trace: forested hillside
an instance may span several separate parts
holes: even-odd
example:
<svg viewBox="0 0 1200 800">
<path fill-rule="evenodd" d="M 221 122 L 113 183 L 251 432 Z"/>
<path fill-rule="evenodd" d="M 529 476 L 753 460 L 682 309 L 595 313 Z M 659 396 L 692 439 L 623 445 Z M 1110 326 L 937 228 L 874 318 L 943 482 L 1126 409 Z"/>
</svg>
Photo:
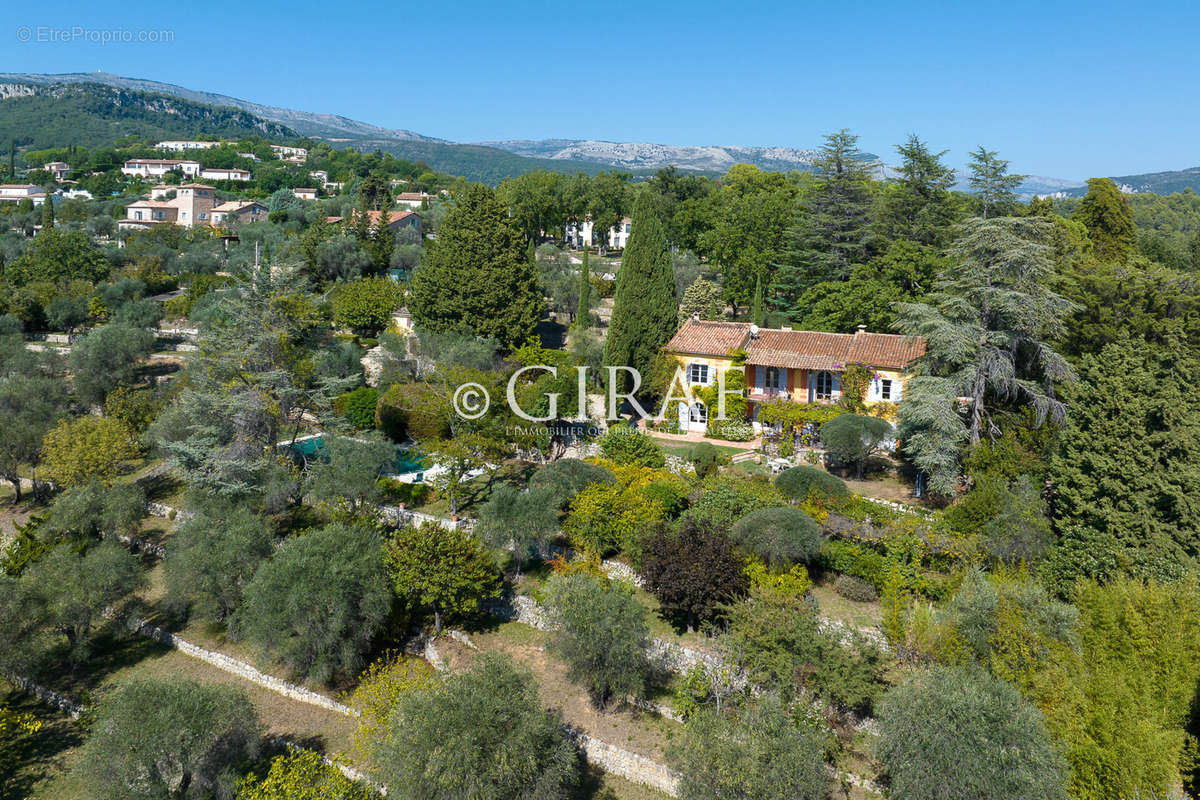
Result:
<svg viewBox="0 0 1200 800">
<path fill-rule="evenodd" d="M 145 137 L 150 139 L 193 138 L 202 135 L 235 138 L 256 136 L 279 140 L 297 138 L 298 134 L 286 126 L 262 119 L 239 109 L 201 104 L 165 95 L 93 84 L 46 86 L 30 84 L 0 83 L 0 141 L 15 142 L 19 147 L 40 148 L 70 146 L 98 147 L 127 136 Z"/>
</svg>

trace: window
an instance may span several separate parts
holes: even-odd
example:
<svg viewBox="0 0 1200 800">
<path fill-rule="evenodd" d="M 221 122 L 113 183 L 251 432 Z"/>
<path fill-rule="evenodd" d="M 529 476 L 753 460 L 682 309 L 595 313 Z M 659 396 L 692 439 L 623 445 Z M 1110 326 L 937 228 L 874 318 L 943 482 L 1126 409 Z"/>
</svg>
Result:
<svg viewBox="0 0 1200 800">
<path fill-rule="evenodd" d="M 816 399 L 831 399 L 833 391 L 833 377 L 831 373 L 827 371 L 818 371 L 815 376 L 815 395 Z"/>
<path fill-rule="evenodd" d="M 768 390 L 782 390 L 785 385 L 784 370 L 776 367 L 767 367 L 765 372 L 764 383 L 764 388 Z"/>
<path fill-rule="evenodd" d="M 892 391 L 893 381 L 890 379 L 882 379 L 879 383 L 880 388 L 879 395 L 881 400 L 888 401 L 892 400 Z"/>
<path fill-rule="evenodd" d="M 707 423 L 707 408 L 703 403 L 697 402 L 692 405 L 690 412 L 690 421 L 698 423 Z"/>
<path fill-rule="evenodd" d="M 709 368 L 707 364 L 697 363 L 691 363 L 688 368 L 687 378 L 690 384 L 709 384 Z"/>
</svg>

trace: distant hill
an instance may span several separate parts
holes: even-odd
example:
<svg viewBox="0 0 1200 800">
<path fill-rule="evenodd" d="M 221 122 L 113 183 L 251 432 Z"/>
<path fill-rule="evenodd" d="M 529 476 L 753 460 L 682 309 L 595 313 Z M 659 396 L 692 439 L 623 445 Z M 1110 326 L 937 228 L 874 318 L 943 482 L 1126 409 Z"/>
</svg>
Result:
<svg viewBox="0 0 1200 800">
<path fill-rule="evenodd" d="M 324 140 L 336 147 L 352 147 L 366 151 L 379 149 L 405 159 L 424 162 L 436 170 L 492 184 L 506 178 L 538 169 L 592 174 L 611 168 L 608 164 L 584 161 L 567 164 L 547 159 L 525 157 L 499 149 L 469 144 L 458 144 L 400 129 L 388 129 L 333 114 L 305 112 L 263 105 L 215 93 L 197 91 L 171 84 L 98 72 L 47 75 L 22 73 L 0 74 L 0 84 L 34 88 L 38 97 L 57 86 L 64 96 L 81 99 L 59 119 L 48 109 L 25 117 L 16 138 L 20 143 L 36 137 L 35 147 L 75 144 L 91 146 L 129 134 L 166 138 L 178 138 L 206 133 L 225 136 L 245 135 L 248 130 L 210 128 L 171 118 L 176 112 L 165 107 L 159 120 L 150 111 L 140 122 L 104 106 L 115 96 L 100 90 L 107 88 L 128 93 L 117 97 L 145 95 L 176 98 L 192 107 L 209 107 L 240 111 L 246 120 L 277 124 L 275 138 L 308 138 Z M 9 100 L 0 98 L 0 131 L 8 130 Z M 72 134 L 76 129 L 89 132 L 87 138 Z M 89 92 L 95 96 L 95 103 L 86 103 Z M 4 142 L 13 136 L 1 133 Z"/>
<path fill-rule="evenodd" d="M 549 139 L 545 140 L 514 140 L 479 143 L 483 146 L 497 148 L 516 154 L 565 162 L 598 162 L 629 170 L 653 170 L 672 165 L 682 169 L 722 174 L 736 163 L 749 163 L 766 170 L 783 171 L 811 169 L 814 158 L 819 154 L 817 150 L 778 147 L 708 146 L 679 146 L 649 143 L 626 143 L 590 140 Z M 878 157 L 866 153 L 868 159 L 874 161 Z"/>
<path fill-rule="evenodd" d="M 443 141 L 419 135 L 410 131 L 387 129 L 332 114 L 304 112 L 263 105 L 220 94 L 189 89 L 172 84 L 149 80 L 130 78 L 103 72 L 96 73 L 32 74 L 14 73 L 0 74 L 0 82 L 6 81 L 41 84 L 97 84 L 126 89 L 144 91 L 174 96 L 197 103 L 237 108 L 261 118 L 286 125 L 302 136 L 325 139 L 348 138 L 376 138 L 394 140 Z"/>
<path fill-rule="evenodd" d="M 0 142 L 16 141 L 19 146 L 36 149 L 70 144 L 92 147 L 108 144 L 122 136 L 135 135 L 161 139 L 192 137 L 203 133 L 234 138 L 253 135 L 276 139 L 298 138 L 298 133 L 285 125 L 263 119 L 238 108 L 204 104 L 154 92 L 124 89 L 94 84 L 66 85 L 43 85 L 13 82 L 0 77 Z"/>
<path fill-rule="evenodd" d="M 1181 170 L 1121 176 L 1110 176 L 1112 181 L 1125 192 L 1138 193 L 1151 193 L 1167 195 L 1189 189 L 1200 194 L 1200 166 Z M 1066 192 L 1070 196 L 1083 196 L 1087 190 L 1086 186 Z"/>
</svg>

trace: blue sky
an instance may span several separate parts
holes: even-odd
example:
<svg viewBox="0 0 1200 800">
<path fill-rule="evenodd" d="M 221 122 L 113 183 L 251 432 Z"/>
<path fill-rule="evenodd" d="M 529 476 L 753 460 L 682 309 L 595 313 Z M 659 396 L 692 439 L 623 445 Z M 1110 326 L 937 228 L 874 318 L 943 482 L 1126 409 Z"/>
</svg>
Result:
<svg viewBox="0 0 1200 800">
<path fill-rule="evenodd" d="M 8 14 L 0 33 L 0 72 L 107 72 L 173 83 L 273 105 L 332 113 L 457 141 L 559 137 L 690 144 L 816 146 L 822 133 L 846 126 L 860 135 L 863 148 L 891 158 L 894 144 L 915 131 L 959 166 L 979 143 L 1011 160 L 1013 171 L 1073 179 L 1200 166 L 1200 4 L 1184 2 L 870 2 L 712 2 L 621 4 L 455 2 L 382 4 L 323 2 L 220 4 L 189 13 L 186 4 L 144 7 L 66 0 L 40 10 L 28 4 Z M 161 44 L 17 41 L 19 29 L 172 30 L 174 41 Z"/>
</svg>

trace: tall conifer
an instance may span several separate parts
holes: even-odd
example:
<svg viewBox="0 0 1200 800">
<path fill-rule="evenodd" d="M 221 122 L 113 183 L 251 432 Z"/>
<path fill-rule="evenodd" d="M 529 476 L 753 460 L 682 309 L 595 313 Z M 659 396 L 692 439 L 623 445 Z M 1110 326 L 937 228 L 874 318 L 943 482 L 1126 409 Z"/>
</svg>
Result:
<svg viewBox="0 0 1200 800">
<path fill-rule="evenodd" d="M 635 201 L 632 218 L 632 230 L 618 273 L 613 315 L 604 350 L 605 363 L 610 366 L 625 365 L 636 368 L 645 378 L 649 376 L 651 363 L 661 347 L 671 338 L 676 326 L 676 300 L 673 270 L 664 226 L 658 216 L 654 201 L 649 192 L 641 192 Z"/>
</svg>

